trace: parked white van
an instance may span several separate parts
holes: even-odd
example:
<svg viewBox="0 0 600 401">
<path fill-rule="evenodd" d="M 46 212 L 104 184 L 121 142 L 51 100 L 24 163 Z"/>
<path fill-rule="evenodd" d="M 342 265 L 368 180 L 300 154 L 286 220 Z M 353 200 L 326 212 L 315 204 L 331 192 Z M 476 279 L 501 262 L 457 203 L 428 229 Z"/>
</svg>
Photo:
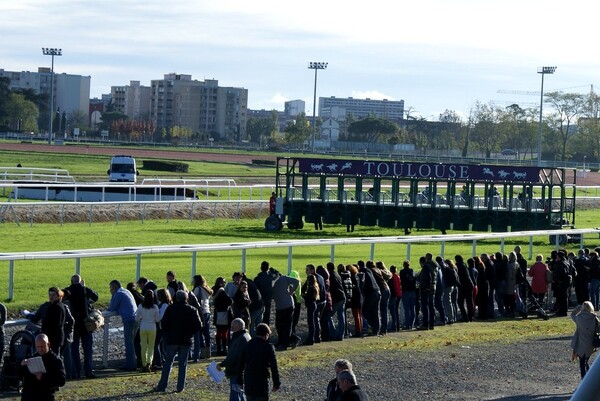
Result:
<svg viewBox="0 0 600 401">
<path fill-rule="evenodd" d="M 139 171 L 137 171 L 135 159 L 131 156 L 125 155 L 119 155 L 115 156 L 111 159 L 110 168 L 107 172 L 110 182 L 121 182 L 136 183 L 137 175 L 139 175 Z"/>
</svg>

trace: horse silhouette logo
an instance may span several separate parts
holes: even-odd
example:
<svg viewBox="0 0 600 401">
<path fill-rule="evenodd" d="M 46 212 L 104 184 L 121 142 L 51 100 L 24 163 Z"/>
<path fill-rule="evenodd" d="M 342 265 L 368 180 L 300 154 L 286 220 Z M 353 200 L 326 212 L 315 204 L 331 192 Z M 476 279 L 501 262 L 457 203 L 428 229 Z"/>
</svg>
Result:
<svg viewBox="0 0 600 401">
<path fill-rule="evenodd" d="M 322 163 L 320 164 L 311 164 L 311 170 L 316 171 L 323 171 L 323 168 L 324 164 Z"/>
<path fill-rule="evenodd" d="M 483 174 L 486 175 L 491 175 L 489 176 L 493 177 L 495 176 L 493 171 L 490 169 L 486 167 L 487 168 L 483 168 Z"/>
<path fill-rule="evenodd" d="M 510 174 L 510 173 L 504 170 L 500 170 L 499 172 L 498 170 L 498 176 L 503 179 L 508 177 Z"/>
<path fill-rule="evenodd" d="M 352 163 L 350 162 L 346 162 L 340 169 L 340 171 L 348 170 L 351 169 L 352 165 Z"/>
<path fill-rule="evenodd" d="M 513 173 L 513 177 L 515 180 L 520 179 L 525 179 L 527 174 L 523 172 L 518 172 L 514 171 Z"/>
<path fill-rule="evenodd" d="M 324 166 L 328 168 L 330 172 L 335 172 L 337 169 L 338 165 L 336 163 L 332 163 L 332 164 L 326 166 Z"/>
</svg>

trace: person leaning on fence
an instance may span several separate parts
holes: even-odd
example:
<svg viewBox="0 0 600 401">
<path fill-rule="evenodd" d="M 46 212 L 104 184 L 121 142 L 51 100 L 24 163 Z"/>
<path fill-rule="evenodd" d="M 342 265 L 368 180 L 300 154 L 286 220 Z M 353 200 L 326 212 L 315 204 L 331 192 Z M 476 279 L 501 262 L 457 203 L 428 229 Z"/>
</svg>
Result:
<svg viewBox="0 0 600 401">
<path fill-rule="evenodd" d="M 133 371 L 137 370 L 137 364 L 134 343 L 134 339 L 139 326 L 135 314 L 137 307 L 134 299 L 131 293 L 127 290 L 123 288 L 118 280 L 112 280 L 109 285 L 112 296 L 109 306 L 107 310 L 110 316 L 118 314 L 122 318 L 125 352 L 125 364 L 120 370 Z"/>
<path fill-rule="evenodd" d="M 91 305 L 98 300 L 98 296 L 97 292 L 86 286 L 84 280 L 78 275 L 71 276 L 71 285 L 65 289 L 66 299 L 69 303 L 70 308 L 74 319 L 75 320 L 71 353 L 72 355 L 74 368 L 72 373 L 75 379 L 80 377 L 81 370 L 80 347 L 80 342 L 83 349 L 84 365 L 84 373 L 87 378 L 94 378 L 96 376 L 93 370 L 93 333 L 87 330 L 85 320 L 88 316 L 91 309 Z"/>
<path fill-rule="evenodd" d="M 28 359 L 24 359 L 21 363 L 20 372 L 23 377 L 23 387 L 21 397 L 21 401 L 51 401 L 55 400 L 55 392 L 66 383 L 66 375 L 63 363 L 59 356 L 54 353 L 50 348 L 48 337 L 44 334 L 38 334 L 35 339 L 35 344 L 37 352 Z M 27 365 L 31 365 L 33 370 L 33 362 L 35 357 L 40 357 L 44 367 L 45 373 L 36 372 L 32 373 Z"/>
<path fill-rule="evenodd" d="M 579 358 L 581 378 L 583 379 L 589 369 L 589 359 L 591 355 L 595 350 L 593 343 L 594 334 L 598 332 L 598 326 L 599 322 L 591 302 L 587 301 L 578 306 L 572 311 L 571 316 L 576 325 L 576 329 L 571 342 L 572 354 L 572 360 Z"/>
</svg>

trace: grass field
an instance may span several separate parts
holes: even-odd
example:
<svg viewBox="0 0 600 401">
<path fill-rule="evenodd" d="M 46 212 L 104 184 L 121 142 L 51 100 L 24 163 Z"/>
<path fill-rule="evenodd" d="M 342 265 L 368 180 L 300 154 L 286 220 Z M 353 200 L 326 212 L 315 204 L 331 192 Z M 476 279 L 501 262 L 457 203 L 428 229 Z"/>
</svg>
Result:
<svg viewBox="0 0 600 401">
<path fill-rule="evenodd" d="M 71 223 L 61 226 L 53 224 L 36 224 L 30 227 L 6 223 L 2 225 L 4 236 L 0 252 L 21 252 L 146 246 L 252 242 L 256 241 L 329 238 L 395 236 L 399 235 L 398 230 L 374 227 L 358 227 L 354 233 L 346 233 L 344 226 L 325 225 L 324 231 L 314 231 L 308 226 L 303 230 L 284 230 L 275 233 L 263 231 L 263 222 L 256 219 L 218 220 L 191 221 L 186 220 L 156 221 L 121 221 L 118 225 L 113 223 Z M 46 288 L 54 285 L 65 287 L 75 270 L 75 259 L 20 261 L 15 262 L 14 300 L 8 305 L 11 310 L 36 307 L 45 300 Z M 80 259 L 81 272 L 88 285 L 100 293 L 99 305 L 106 305 L 110 298 L 108 282 L 115 278 L 125 283 L 136 280 L 136 256 Z M 160 285 L 165 283 L 165 273 L 169 270 L 175 271 L 180 279 L 190 282 L 192 268 L 192 253 L 181 253 L 144 255 L 141 260 L 141 274 L 154 280 Z M 241 269 L 241 251 L 212 251 L 198 254 L 196 272 L 206 276 L 211 284 L 219 275 L 229 279 L 234 271 Z M 267 260 L 278 269 L 286 272 L 288 260 L 288 248 L 281 248 L 247 250 L 247 275 L 252 278 L 258 273 L 261 260 Z M 293 269 L 303 274 L 306 263 L 324 264 L 330 260 L 331 250 L 329 246 L 294 247 L 293 256 Z M 401 265 L 406 258 L 407 246 L 403 244 L 382 244 L 375 247 L 375 259 L 384 261 L 388 265 Z M 335 250 L 336 263 L 353 263 L 360 259 L 369 259 L 371 250 L 370 244 L 337 246 Z M 445 257 L 452 257 L 456 254 L 472 256 L 472 241 L 445 243 Z M 440 244 L 411 244 L 411 264 L 418 266 L 418 258 L 428 252 L 440 254 Z M 534 254 L 541 253 L 547 256 L 553 248 L 545 237 L 534 237 Z M 594 227 L 594 210 L 580 212 L 578 228 Z M 478 241 L 477 253 L 500 251 L 500 244 L 496 241 Z M 512 250 L 515 245 L 521 245 L 527 257 L 528 240 L 524 238 L 505 241 L 505 252 Z M 600 245 L 598 237 L 588 236 L 584 246 L 593 247 Z M 8 262 L 0 262 L 0 278 L 8 277 Z M 438 234 L 431 230 L 416 231 L 411 235 Z M 0 288 L 0 300 L 7 297 L 7 287 Z M 570 244 L 569 248 L 575 251 L 578 244 Z"/>
</svg>

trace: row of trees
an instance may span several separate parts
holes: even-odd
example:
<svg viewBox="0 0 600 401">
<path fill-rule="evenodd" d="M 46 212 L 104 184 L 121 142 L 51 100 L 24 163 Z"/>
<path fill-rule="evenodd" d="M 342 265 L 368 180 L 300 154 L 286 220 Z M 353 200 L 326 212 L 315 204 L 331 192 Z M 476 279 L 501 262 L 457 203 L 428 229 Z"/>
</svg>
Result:
<svg viewBox="0 0 600 401">
<path fill-rule="evenodd" d="M 539 108 L 523 108 L 516 103 L 503 108 L 492 102 L 486 103 L 476 102 L 467 116 L 462 116 L 452 110 L 443 111 L 436 122 L 414 116 L 411 109 L 407 110 L 405 119 L 398 122 L 372 116 L 357 120 L 350 114 L 340 125 L 340 139 L 348 141 L 385 143 L 392 145 L 404 143 L 413 144 L 422 154 L 458 152 L 465 158 L 477 151 L 490 158 L 494 153 L 506 148 L 518 150 L 521 158 L 532 157 L 537 154 L 539 122 Z M 593 92 L 587 95 L 576 93 L 551 92 L 545 94 L 545 111 L 542 123 L 542 150 L 544 159 L 569 160 L 600 160 L 600 97 Z M 285 127 L 283 134 L 279 134 L 277 111 L 268 118 L 250 118 L 247 127 L 249 138 L 252 142 L 264 144 L 268 143 L 287 144 L 298 148 L 310 140 L 313 133 L 310 121 L 303 112 Z M 317 117 L 317 132 L 322 121 Z"/>
</svg>

